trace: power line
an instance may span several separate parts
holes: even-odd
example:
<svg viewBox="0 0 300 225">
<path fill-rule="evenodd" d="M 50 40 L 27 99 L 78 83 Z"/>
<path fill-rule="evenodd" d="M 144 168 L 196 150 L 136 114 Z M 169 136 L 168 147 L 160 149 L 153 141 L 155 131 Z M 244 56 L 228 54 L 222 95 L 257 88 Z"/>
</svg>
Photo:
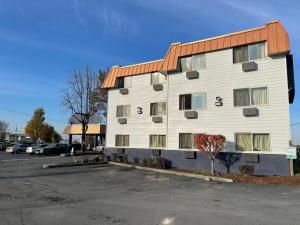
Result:
<svg viewBox="0 0 300 225">
<path fill-rule="evenodd" d="M 289 126 L 295 126 L 300 125 L 300 122 L 296 123 L 294 123 Z"/>
<path fill-rule="evenodd" d="M 32 116 L 32 114 L 26 112 L 13 109 L 2 107 L 0 107 L 0 110 L 2 110 L 15 113 L 24 115 L 28 116 Z M 67 124 L 65 123 L 67 122 L 59 120 L 51 118 L 46 117 L 48 118 L 45 120 L 59 123 Z"/>
</svg>

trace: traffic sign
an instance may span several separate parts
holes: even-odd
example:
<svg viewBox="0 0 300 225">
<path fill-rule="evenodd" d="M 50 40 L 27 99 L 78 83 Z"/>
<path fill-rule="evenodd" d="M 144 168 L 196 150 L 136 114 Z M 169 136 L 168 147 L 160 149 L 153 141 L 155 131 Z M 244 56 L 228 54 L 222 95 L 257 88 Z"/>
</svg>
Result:
<svg viewBox="0 0 300 225">
<path fill-rule="evenodd" d="M 289 147 L 286 149 L 286 158 L 289 159 L 297 159 L 297 154 L 296 147 L 291 147 L 293 146 Z"/>
</svg>

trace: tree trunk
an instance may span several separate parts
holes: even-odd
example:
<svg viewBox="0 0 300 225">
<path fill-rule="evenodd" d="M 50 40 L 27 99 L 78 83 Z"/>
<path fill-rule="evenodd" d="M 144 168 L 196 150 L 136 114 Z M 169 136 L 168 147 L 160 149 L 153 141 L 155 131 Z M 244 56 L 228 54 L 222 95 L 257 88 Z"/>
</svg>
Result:
<svg viewBox="0 0 300 225">
<path fill-rule="evenodd" d="M 82 136 L 81 140 L 82 138 L 81 142 L 82 140 L 81 147 L 81 151 L 84 152 L 86 151 L 86 124 L 84 123 L 82 123 Z"/>
<path fill-rule="evenodd" d="M 214 159 L 211 159 L 211 174 L 214 175 Z"/>
</svg>

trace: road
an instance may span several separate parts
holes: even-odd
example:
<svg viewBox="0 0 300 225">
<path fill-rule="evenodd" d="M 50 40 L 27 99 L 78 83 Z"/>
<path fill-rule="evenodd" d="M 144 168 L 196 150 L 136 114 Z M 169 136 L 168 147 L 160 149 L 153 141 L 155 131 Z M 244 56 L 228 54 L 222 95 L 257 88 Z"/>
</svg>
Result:
<svg viewBox="0 0 300 225">
<path fill-rule="evenodd" d="M 217 224 L 232 225 L 274 225 L 300 225 L 300 188 L 281 186 L 259 186 L 235 183 L 233 184 L 213 183 L 195 179 L 111 166 L 95 166 L 64 168 L 42 169 L 41 164 L 68 161 L 72 159 L 58 157 L 54 158 L 36 157 L 21 155 L 14 156 L 0 152 L 0 225 L 110 225 L 155 225 L 159 224 L 188 225 L 213 225 Z"/>
</svg>

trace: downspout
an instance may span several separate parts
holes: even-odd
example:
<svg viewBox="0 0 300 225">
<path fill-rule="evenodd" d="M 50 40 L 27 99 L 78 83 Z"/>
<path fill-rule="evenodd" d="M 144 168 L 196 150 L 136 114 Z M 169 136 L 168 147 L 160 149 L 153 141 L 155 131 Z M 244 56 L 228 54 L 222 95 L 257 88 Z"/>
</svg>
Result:
<svg viewBox="0 0 300 225">
<path fill-rule="evenodd" d="M 169 123 L 169 112 L 168 114 L 169 108 L 169 76 L 166 71 L 167 81 L 167 106 L 166 119 L 167 119 L 166 123 L 167 121 L 166 126 L 166 149 L 168 149 L 168 135 L 169 137 L 168 129 L 169 125 L 168 127 Z"/>
</svg>

